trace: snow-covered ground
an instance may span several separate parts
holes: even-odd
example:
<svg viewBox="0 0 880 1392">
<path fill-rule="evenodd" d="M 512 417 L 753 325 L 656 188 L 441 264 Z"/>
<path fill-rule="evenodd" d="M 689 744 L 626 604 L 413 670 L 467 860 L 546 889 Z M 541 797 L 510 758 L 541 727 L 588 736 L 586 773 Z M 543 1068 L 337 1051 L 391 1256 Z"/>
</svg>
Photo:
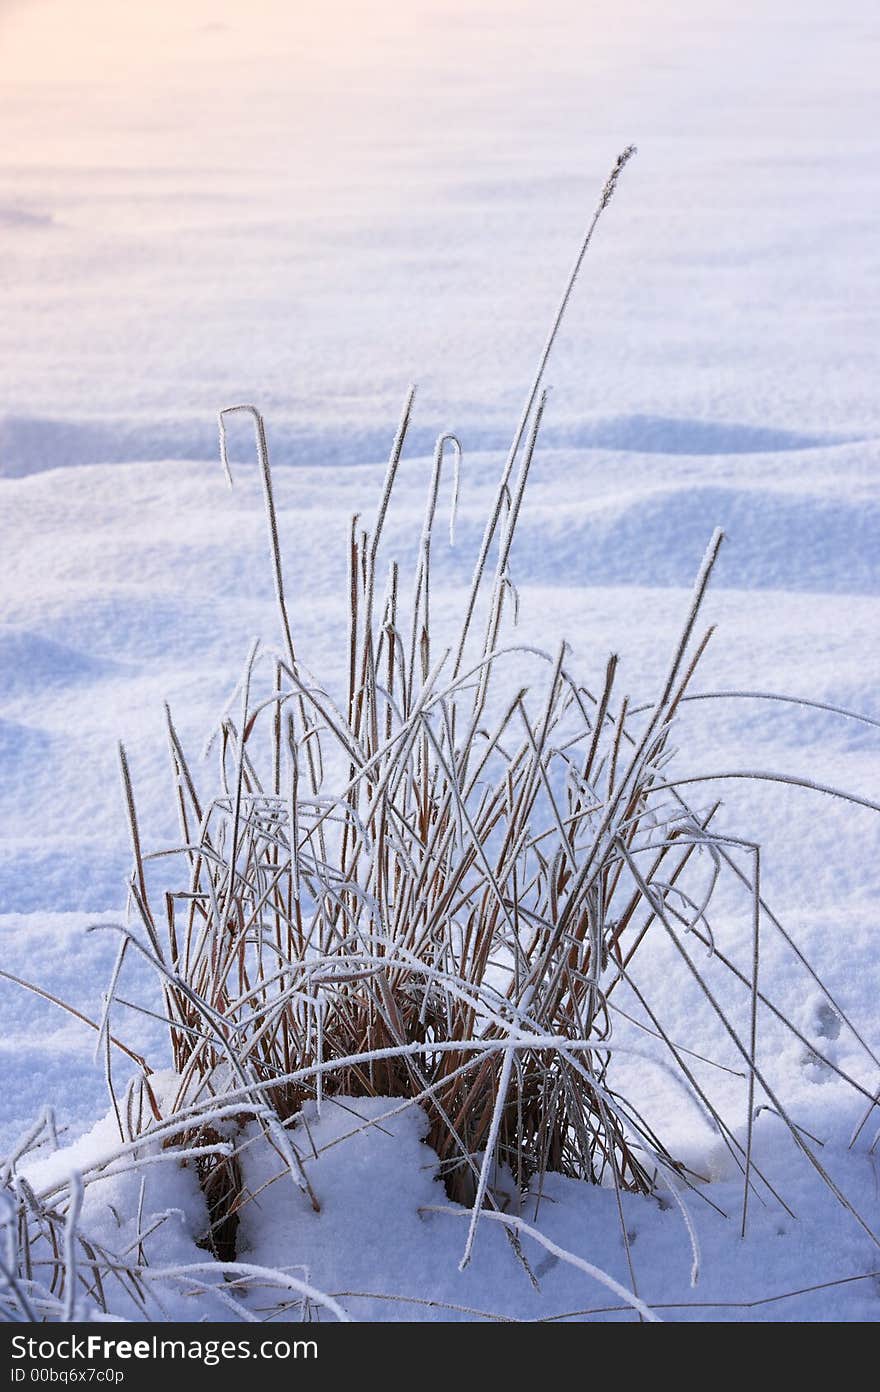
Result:
<svg viewBox="0 0 880 1392">
<path fill-rule="evenodd" d="M 309 7 L 257 2 L 246 27 L 230 0 L 137 6 L 34 0 L 0 4 L 0 245 L 2 249 L 0 480 L 4 570 L 0 640 L 0 962 L 95 1016 L 115 948 L 112 934 L 83 930 L 119 916 L 130 859 L 116 764 L 117 739 L 129 749 L 145 840 L 155 846 L 175 831 L 162 705 L 169 699 L 188 748 L 198 750 L 230 691 L 253 635 L 275 636 L 272 582 L 251 438 L 235 426 L 236 491 L 226 492 L 215 452 L 215 409 L 251 399 L 266 412 L 296 631 L 305 660 L 332 681 L 343 677 L 347 520 L 373 508 L 406 382 L 421 386 L 389 531 L 389 549 L 410 557 L 420 525 L 430 441 L 454 427 L 465 447 L 456 549 L 436 546 L 437 619 L 454 621 L 492 490 L 560 286 L 608 165 L 629 139 L 641 145 L 591 250 L 549 373 L 554 387 L 513 562 L 525 640 L 570 639 L 579 671 L 597 683 L 613 648 L 634 701 L 652 697 L 705 543 L 717 524 L 728 532 L 706 613 L 718 625 L 697 688 L 789 692 L 880 717 L 880 402 L 877 395 L 880 18 L 873 3 L 563 3 L 490 0 Z M 420 1208 L 445 1203 L 413 1113 L 331 1146 L 350 1116 L 331 1107 L 315 1126 L 321 1215 L 279 1200 L 247 1220 L 248 1260 L 309 1268 L 309 1280 L 360 1318 L 453 1318 L 449 1304 L 530 1319 L 619 1302 L 581 1271 L 522 1239 L 542 1286 L 536 1295 L 503 1234 L 484 1223 L 472 1269 L 457 1272 L 465 1224 Z M 799 789 L 720 782 L 725 828 L 763 843 L 765 896 L 877 1052 L 880 816 Z M 651 1302 L 746 1301 L 880 1269 L 880 1252 L 809 1173 L 771 1113 L 760 1116 L 758 1156 L 800 1217 L 759 1210 L 747 1241 L 705 1205 L 695 1215 L 704 1249 L 701 1285 L 690 1291 L 688 1238 L 677 1212 L 628 1199 L 641 1296 Z M 757 769 L 794 774 L 880 801 L 879 731 L 816 711 L 732 699 L 691 706 L 683 713 L 677 774 Z M 102 1116 L 107 1100 L 89 1032 L 48 1004 L 0 982 L 0 1139 L 10 1142 L 48 1101 L 75 1135 Z M 874 1228 L 880 1221 L 871 1144 L 880 1116 L 846 1149 L 860 1107 L 849 1090 L 761 1019 L 764 1057 L 796 1120 L 824 1142 L 822 1159 Z M 547 1237 L 623 1280 L 625 1269 L 613 1194 L 554 1179 L 534 1221 Z M 880 1079 L 851 1034 L 824 1018 L 814 989 L 777 942 L 768 941 L 763 973 L 790 1018 L 868 1088 Z M 714 1180 L 715 1202 L 735 1216 L 735 1185 L 712 1138 L 658 1071 L 650 1099 L 666 1140 Z M 876 1319 L 878 1284 L 863 1280 L 757 1309 L 669 1309 L 662 1316 Z M 717 1020 L 669 970 L 658 948 L 654 1004 L 689 1047 L 734 1066 Z M 748 948 L 747 908 L 732 899 L 719 929 L 734 956 Z M 192 1206 L 186 1175 L 156 1191 L 155 1209 Z M 161 1055 L 160 1030 L 133 1016 L 132 1041 Z M 179 1232 L 156 1259 L 195 1259 Z M 428 1307 L 366 1299 L 368 1291 L 446 1303 Z M 745 1117 L 744 1081 L 717 1082 Z M 388 1174 L 387 1203 L 375 1208 L 377 1171 Z"/>
</svg>

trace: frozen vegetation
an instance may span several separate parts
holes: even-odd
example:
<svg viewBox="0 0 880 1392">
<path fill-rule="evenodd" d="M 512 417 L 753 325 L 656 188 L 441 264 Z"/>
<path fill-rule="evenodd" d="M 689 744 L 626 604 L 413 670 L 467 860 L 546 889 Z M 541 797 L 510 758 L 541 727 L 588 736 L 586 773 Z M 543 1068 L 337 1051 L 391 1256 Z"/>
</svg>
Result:
<svg viewBox="0 0 880 1392">
<path fill-rule="evenodd" d="M 880 406 L 876 395 L 877 20 L 871 4 L 642 5 L 413 4 L 364 22 L 360 6 L 333 4 L 335 34 L 268 0 L 245 30 L 232 3 L 152 6 L 123 26 L 95 0 L 69 50 L 58 0 L 0 9 L 0 237 L 5 271 L 0 456 L 4 570 L 0 643 L 1 1218 L 19 1271 L 0 1296 L 16 1317 L 230 1318 L 875 1320 L 880 1299 L 878 963 Z M 528 393 L 558 296 L 614 153 L 634 137 L 641 147 L 595 233 L 540 390 Z M 269 494 L 249 412 L 224 417 L 232 492 L 216 457 L 216 408 L 247 400 L 262 411 L 273 467 Z"/>
</svg>

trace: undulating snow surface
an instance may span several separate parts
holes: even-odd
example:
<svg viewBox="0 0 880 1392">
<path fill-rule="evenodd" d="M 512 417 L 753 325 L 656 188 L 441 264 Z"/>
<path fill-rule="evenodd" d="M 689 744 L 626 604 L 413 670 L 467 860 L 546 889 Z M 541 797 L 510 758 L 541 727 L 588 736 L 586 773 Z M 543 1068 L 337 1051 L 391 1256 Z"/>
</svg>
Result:
<svg viewBox="0 0 880 1392">
<path fill-rule="evenodd" d="M 459 432 L 465 454 L 455 550 L 435 545 L 437 621 L 454 625 L 506 445 L 579 235 L 612 158 L 631 139 L 641 145 L 591 250 L 548 376 L 554 385 L 513 560 L 524 642 L 570 640 L 578 672 L 597 686 L 613 649 L 634 702 L 652 699 L 712 528 L 728 532 L 706 611 L 718 625 L 695 689 L 788 692 L 880 717 L 880 399 L 877 394 L 880 17 L 873 3 L 562 3 L 519 0 L 307 7 L 217 0 L 133 7 L 83 0 L 75 25 L 61 0 L 0 4 L 1 496 L 4 578 L 0 635 L 0 965 L 99 1016 L 130 862 L 117 773 L 116 740 L 129 750 L 145 842 L 154 848 L 176 833 L 162 706 L 169 699 L 188 750 L 197 752 L 226 701 L 254 636 L 277 633 L 261 496 L 248 431 L 231 429 L 237 487 L 226 492 L 215 450 L 215 409 L 249 399 L 266 412 L 298 647 L 327 681 L 343 682 L 348 518 L 373 509 L 407 381 L 422 387 L 388 530 L 388 550 L 409 561 L 419 535 L 431 440 L 445 427 Z M 358 1318 L 459 1318 L 452 1306 L 529 1319 L 621 1303 L 595 1279 L 523 1236 L 538 1293 L 499 1226 L 483 1222 L 471 1268 L 457 1271 L 467 1226 L 458 1215 L 423 1212 L 446 1202 L 413 1111 L 359 1132 L 353 1113 L 328 1103 L 307 1119 L 319 1216 L 288 1185 L 274 1184 L 242 1221 L 241 1259 L 294 1270 Z M 627 1061 L 665 1141 L 711 1180 L 712 1207 L 689 1200 L 703 1250 L 700 1283 L 691 1290 L 689 1238 L 677 1209 L 634 1197 L 624 1200 L 640 1294 L 665 1318 L 876 1319 L 880 1288 L 873 1277 L 753 1309 L 713 1308 L 880 1270 L 880 1251 L 813 1176 L 770 1111 L 758 1119 L 758 1159 L 798 1217 L 755 1204 L 747 1241 L 738 1239 L 739 1188 L 716 1139 L 659 1067 Z M 762 844 L 765 895 L 872 1048 L 878 1050 L 880 815 L 802 789 L 726 780 L 690 791 L 697 806 L 723 796 L 723 827 Z M 678 777 L 752 769 L 792 774 L 880 801 L 880 731 L 836 716 L 747 698 L 690 704 L 680 715 Z M 74 1138 L 106 1110 L 106 1092 L 87 1028 L 1 980 L 0 1137 L 10 1143 L 48 1102 Z M 847 1151 L 859 1100 L 762 1012 L 760 1054 L 796 1121 L 824 1143 L 820 1157 L 870 1225 L 880 1228 L 873 1120 Z M 626 1270 L 614 1194 L 555 1177 L 519 1213 L 553 1242 L 625 1282 Z M 777 938 L 767 935 L 762 979 L 790 1019 L 868 1090 L 879 1072 Z M 682 1044 L 740 1071 L 719 1022 L 656 947 L 651 1003 Z M 155 1263 L 200 1260 L 193 1174 L 160 1164 L 148 1182 L 147 1212 L 180 1209 L 151 1238 Z M 110 1178 L 88 1189 L 86 1218 L 110 1245 L 130 1243 L 138 1184 Z M 714 931 L 735 961 L 749 961 L 749 899 L 728 894 Z M 38 1162 L 45 1181 L 114 1144 L 104 1123 L 76 1149 Z M 125 1037 L 164 1064 L 161 1027 L 132 1014 Z M 745 1120 L 745 1079 L 707 1069 L 717 1093 Z M 248 1183 L 262 1185 L 270 1154 L 253 1145 Z M 180 1317 L 229 1313 L 181 1298 Z M 351 1103 L 367 1119 L 394 1103 Z M 153 989 L 131 972 L 128 994 Z"/>
</svg>

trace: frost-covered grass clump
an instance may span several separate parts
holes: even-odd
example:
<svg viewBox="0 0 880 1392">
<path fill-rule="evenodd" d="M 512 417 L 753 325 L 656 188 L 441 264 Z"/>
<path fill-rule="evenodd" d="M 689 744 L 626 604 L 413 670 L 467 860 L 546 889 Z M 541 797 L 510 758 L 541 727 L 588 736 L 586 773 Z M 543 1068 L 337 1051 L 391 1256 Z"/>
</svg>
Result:
<svg viewBox="0 0 880 1392">
<path fill-rule="evenodd" d="M 438 438 L 412 573 L 384 552 L 383 533 L 413 406 L 407 397 L 373 525 L 352 519 L 348 559 L 347 687 L 336 691 L 306 666 L 295 642 L 286 594 L 265 427 L 254 406 L 238 406 L 255 424 L 281 630 L 279 646 L 255 644 L 212 741 L 219 781 L 203 792 L 168 711 L 168 732 L 180 826 L 180 844 L 151 854 L 143 849 L 127 759 L 121 758 L 134 865 L 118 961 L 98 1026 L 119 1146 L 95 1171 L 127 1173 L 157 1156 L 196 1175 L 205 1210 L 191 1233 L 216 1271 L 273 1287 L 240 1250 L 241 1227 L 267 1187 L 288 1179 L 319 1213 L 308 1115 L 353 1099 L 372 1098 L 363 1127 L 381 1129 L 407 1108 L 421 1107 L 448 1199 L 470 1210 L 460 1263 L 467 1267 L 482 1218 L 502 1224 L 529 1275 L 517 1205 L 555 1173 L 614 1190 L 633 1293 L 636 1287 L 624 1210 L 628 1194 L 672 1196 L 691 1232 L 685 1197 L 703 1195 L 705 1178 L 675 1152 L 648 1115 L 657 1057 L 619 1083 L 616 1061 L 640 1052 L 614 1028 L 635 1001 L 643 1011 L 638 1027 L 664 1046 L 666 1071 L 715 1132 L 741 1182 L 737 1226 L 746 1232 L 752 1197 L 784 1203 L 752 1153 L 756 1109 L 772 1108 L 803 1157 L 867 1233 L 873 1233 L 826 1172 L 810 1136 L 794 1124 L 761 1062 L 758 1007 L 769 1010 L 803 1046 L 815 1049 L 774 1003 L 760 979 L 762 933 L 787 934 L 762 897 L 760 845 L 715 829 L 717 803 L 689 802 L 675 773 L 675 720 L 709 638 L 700 614 L 723 534 L 711 537 L 660 688 L 631 699 L 619 690 L 617 657 L 602 660 L 594 685 L 574 670 L 564 635 L 548 632 L 547 648 L 523 648 L 510 622 L 518 603 L 510 561 L 545 406 L 543 373 L 581 261 L 630 151 L 613 170 L 560 303 L 490 509 L 457 627 L 440 642 L 432 608 L 432 554 L 443 469 L 451 461 L 457 497 L 461 448 L 453 434 Z M 37 1194 L 15 1160 L 7 1167 L 8 1305 L 20 1318 L 71 1317 L 81 1296 L 105 1311 L 117 1308 L 103 1289 L 110 1274 L 139 1318 L 156 1317 L 157 1289 L 139 1220 L 127 1252 L 112 1255 L 80 1230 L 82 1183 Z M 738 1114 L 723 1110 L 702 1081 L 700 1040 L 681 1041 L 652 1007 L 645 946 L 660 937 L 683 984 L 703 998 L 735 1053 L 744 1091 Z M 147 957 L 159 981 L 174 1074 L 159 1087 L 146 1060 L 125 1095 L 117 1095 L 109 1060 L 122 1043 L 110 1029 L 128 953 Z M 750 956 L 746 969 L 718 948 L 709 921 L 716 894 L 726 880 L 747 888 L 750 905 Z M 309 1286 L 278 1274 L 286 1309 L 322 1300 Z M 201 1264 L 191 1259 L 161 1277 L 199 1292 Z M 798 962 L 836 1018 L 854 1028 L 801 955 Z M 259 1149 L 275 1157 L 256 1192 L 247 1177 Z M 525 652 L 544 676 L 523 687 L 519 663 Z M 872 1105 L 871 1094 L 830 1060 L 824 1061 Z M 223 460 L 228 470 L 225 411 L 220 422 Z"/>
</svg>

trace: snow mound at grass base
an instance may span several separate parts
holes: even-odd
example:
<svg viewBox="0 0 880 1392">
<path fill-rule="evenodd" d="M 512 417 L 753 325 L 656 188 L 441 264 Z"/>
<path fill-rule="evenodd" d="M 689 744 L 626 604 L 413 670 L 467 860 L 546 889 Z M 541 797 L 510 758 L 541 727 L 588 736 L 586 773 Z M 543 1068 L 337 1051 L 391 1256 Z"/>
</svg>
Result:
<svg viewBox="0 0 880 1392">
<path fill-rule="evenodd" d="M 593 1265 L 624 1287 L 631 1287 L 614 1190 L 549 1174 L 538 1192 L 518 1199 L 503 1175 L 494 1193 L 499 1210 L 538 1231 L 549 1245 L 524 1232 L 513 1243 L 505 1222 L 481 1220 L 472 1263 L 460 1271 L 469 1210 L 450 1204 L 437 1177 L 437 1157 L 424 1141 L 429 1122 L 421 1108 L 391 1098 L 339 1098 L 306 1105 L 290 1132 L 321 1207 L 317 1213 L 254 1125 L 231 1136 L 238 1149 L 245 1194 L 237 1237 L 237 1260 L 246 1268 L 273 1268 L 331 1297 L 356 1321 L 503 1319 L 521 1321 L 560 1319 L 634 1320 L 639 1317 L 607 1286 L 571 1263 L 564 1253 Z M 798 1216 L 793 1218 L 777 1205 L 753 1202 L 747 1239 L 739 1239 L 740 1183 L 726 1177 L 684 1194 L 700 1251 L 700 1279 L 691 1286 L 693 1251 L 682 1215 L 673 1199 L 620 1196 L 640 1295 L 662 1320 L 874 1321 L 880 1314 L 880 1261 L 868 1238 L 843 1216 L 828 1222 L 833 1199 L 781 1138 L 777 1120 L 765 1115 L 757 1127 L 757 1159 Z M 146 1176 L 141 1222 L 147 1261 L 157 1271 L 188 1262 L 204 1266 L 206 1209 L 192 1167 L 170 1159 L 92 1182 L 87 1187 L 82 1227 L 120 1254 L 136 1242 L 140 1178 Z M 118 1143 L 112 1114 L 74 1145 L 28 1167 L 29 1178 L 38 1190 L 113 1155 Z M 875 1175 L 869 1157 L 825 1148 L 822 1156 L 857 1206 L 870 1213 Z M 301 1296 L 256 1280 L 246 1293 L 234 1286 L 235 1297 L 260 1319 L 301 1320 Z M 171 1318 L 229 1318 L 218 1299 L 200 1292 L 197 1309 L 183 1277 L 161 1287 Z M 332 1319 L 326 1308 L 310 1302 L 311 1318 Z M 137 1319 L 137 1313 L 119 1299 L 118 1315 Z M 209 1284 L 228 1290 L 219 1268 Z M 163 1074 L 167 1096 L 175 1080 Z"/>
</svg>

